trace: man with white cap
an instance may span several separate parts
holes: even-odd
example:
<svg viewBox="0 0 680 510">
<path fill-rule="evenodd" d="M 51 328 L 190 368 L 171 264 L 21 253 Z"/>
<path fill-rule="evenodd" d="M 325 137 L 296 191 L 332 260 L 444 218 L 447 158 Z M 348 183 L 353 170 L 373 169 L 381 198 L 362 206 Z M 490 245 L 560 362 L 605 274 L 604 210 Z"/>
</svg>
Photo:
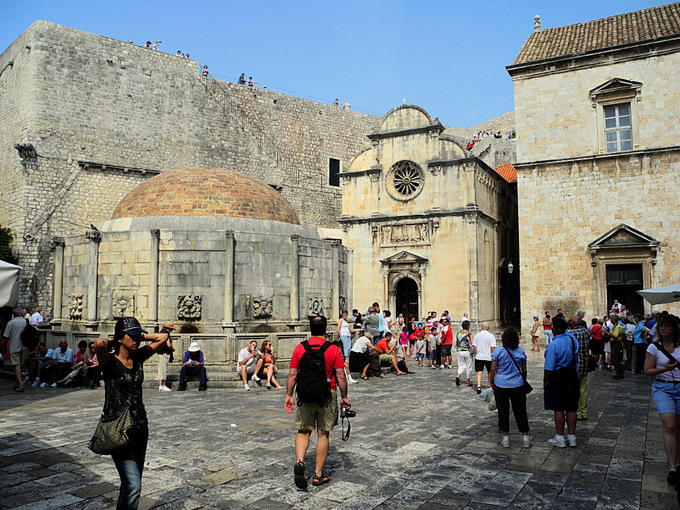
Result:
<svg viewBox="0 0 680 510">
<path fill-rule="evenodd" d="M 173 323 L 167 322 L 162 328 L 161 333 L 168 333 L 168 338 L 166 343 L 161 346 L 157 353 L 158 359 L 158 369 L 159 391 L 164 392 L 168 392 L 172 390 L 166 386 L 166 381 L 168 364 L 171 362 L 172 354 L 175 350 L 170 336 L 173 330 L 175 329 Z"/>
<path fill-rule="evenodd" d="M 182 391 L 186 390 L 186 379 L 187 375 L 199 375 L 199 387 L 198 391 L 205 391 L 207 388 L 206 370 L 204 364 L 204 356 L 197 342 L 192 342 L 189 347 L 188 351 L 185 352 L 183 364 L 180 374 L 180 378 L 178 391 Z"/>
</svg>

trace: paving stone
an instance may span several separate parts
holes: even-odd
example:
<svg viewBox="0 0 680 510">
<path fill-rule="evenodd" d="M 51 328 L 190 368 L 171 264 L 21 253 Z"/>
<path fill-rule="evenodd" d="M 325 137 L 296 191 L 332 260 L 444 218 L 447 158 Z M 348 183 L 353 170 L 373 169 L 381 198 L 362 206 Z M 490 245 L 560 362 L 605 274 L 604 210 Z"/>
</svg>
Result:
<svg viewBox="0 0 680 510">
<path fill-rule="evenodd" d="M 501 448 L 496 416 L 470 391 L 456 391 L 451 373 L 424 369 L 407 378 L 391 377 L 350 386 L 350 399 L 359 416 L 352 420 L 352 437 L 343 443 L 339 431 L 333 431 L 326 470 L 333 476 L 330 485 L 312 487 L 314 436 L 306 460 L 309 491 L 297 491 L 293 485 L 294 435 L 292 417 L 283 410 L 283 393 L 262 392 L 254 398 L 236 390 L 216 389 L 196 399 L 196 395 L 144 393 L 152 431 L 145 465 L 141 508 L 193 510 L 207 508 L 327 509 L 424 508 L 472 509 L 597 508 L 678 508 L 674 490 L 665 484 L 666 469 L 660 422 L 649 399 L 649 381 L 626 379 L 620 384 L 610 384 L 606 373 L 591 373 L 589 421 L 577 425 L 578 448 L 556 449 L 545 443 L 554 433 L 552 413 L 544 411 L 540 390 L 529 396 L 528 407 L 533 448 L 521 449 L 521 436 L 511 430 L 511 449 Z M 79 406 L 73 409 L 69 389 L 60 394 L 27 390 L 19 399 L 11 393 L 11 383 L 0 380 L 0 431 L 0 450 L 11 455 L 0 455 L 0 505 L 42 509 L 97 510 L 114 506 L 120 480 L 110 457 L 93 455 L 85 446 L 101 410 L 102 392 L 79 392 Z M 445 405 L 426 399 L 405 402 L 402 395 L 418 392 L 444 391 Z M 530 374 L 541 374 L 540 358 L 529 358 Z M 44 436 L 39 433 L 44 423 L 51 423 Z"/>
</svg>

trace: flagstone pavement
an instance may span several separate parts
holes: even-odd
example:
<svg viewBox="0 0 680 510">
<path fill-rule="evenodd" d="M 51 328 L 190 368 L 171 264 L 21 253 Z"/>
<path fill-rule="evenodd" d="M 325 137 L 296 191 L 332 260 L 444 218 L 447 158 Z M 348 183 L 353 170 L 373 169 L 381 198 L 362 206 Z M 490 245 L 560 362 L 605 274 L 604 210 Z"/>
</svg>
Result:
<svg viewBox="0 0 680 510">
<path fill-rule="evenodd" d="M 533 448 L 521 449 L 521 437 L 511 416 L 511 448 L 500 447 L 496 413 L 478 398 L 473 388 L 454 386 L 455 371 L 411 367 L 415 374 L 350 384 L 350 400 L 358 415 L 352 422 L 351 437 L 343 443 L 339 426 L 332 434 L 327 467 L 333 480 L 327 485 L 300 492 L 293 485 L 294 435 L 292 416 L 283 411 L 284 391 L 210 389 L 206 392 L 195 391 L 162 393 L 148 389 L 144 394 L 151 430 L 140 508 L 179 509 L 221 508 L 276 509 L 500 509 L 558 508 L 563 509 L 661 509 L 678 507 L 675 491 L 665 483 L 667 473 L 660 421 L 651 400 L 649 377 L 626 374 L 624 381 L 611 380 L 611 373 L 602 370 L 589 374 L 588 421 L 578 421 L 576 448 L 556 449 L 545 442 L 554 434 L 552 414 L 543 410 L 542 355 L 529 352 L 529 380 L 536 389 L 527 398 Z M 118 477 L 110 457 L 92 454 L 86 447 L 102 407 L 103 390 L 28 388 L 24 394 L 13 393 L 9 380 L 0 380 L 0 507 L 36 510 L 112 508 L 117 498 Z M 312 447 L 307 457 L 308 476 L 313 475 Z"/>
</svg>

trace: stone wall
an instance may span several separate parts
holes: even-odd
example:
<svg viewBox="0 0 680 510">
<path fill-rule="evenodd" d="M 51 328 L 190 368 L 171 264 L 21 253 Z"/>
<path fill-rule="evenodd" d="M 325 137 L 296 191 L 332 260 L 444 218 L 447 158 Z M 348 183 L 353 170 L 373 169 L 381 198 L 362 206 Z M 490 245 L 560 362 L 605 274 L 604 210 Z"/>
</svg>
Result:
<svg viewBox="0 0 680 510">
<path fill-rule="evenodd" d="M 606 155 L 569 161 L 519 166 L 518 171 L 518 187 L 521 263 L 522 326 L 526 332 L 531 325 L 533 313 L 542 317 L 545 310 L 555 311 L 561 307 L 567 315 L 581 309 L 586 311 L 588 318 L 605 314 L 609 305 L 601 302 L 596 275 L 588 245 L 619 224 L 624 223 L 660 241 L 656 264 L 651 266 L 649 286 L 654 287 L 676 283 L 680 258 L 678 189 L 680 185 L 680 148 L 666 151 L 653 151 L 628 155 Z M 657 306 L 654 310 L 669 310 L 679 314 L 680 307 L 676 304 Z"/>
<path fill-rule="evenodd" d="M 16 232 L 19 263 L 25 268 L 21 280 L 21 303 L 42 306 L 45 311 L 51 308 L 51 257 L 49 249 L 52 236 L 66 236 L 84 232 L 89 224 L 107 220 L 122 197 L 147 178 L 169 168 L 200 166 L 236 169 L 281 188 L 282 194 L 292 203 L 304 225 L 336 228 L 341 206 L 340 188 L 328 186 L 328 158 L 339 158 L 343 164 L 369 143 L 364 136 L 374 128 L 378 118 L 269 91 L 234 85 L 198 76 L 198 63 L 130 44 L 38 20 L 0 58 L 0 168 L 5 181 L 2 198 L 10 197 L 12 206 L 0 208 L 0 222 Z M 38 155 L 21 163 L 14 143 L 32 143 Z"/>
</svg>

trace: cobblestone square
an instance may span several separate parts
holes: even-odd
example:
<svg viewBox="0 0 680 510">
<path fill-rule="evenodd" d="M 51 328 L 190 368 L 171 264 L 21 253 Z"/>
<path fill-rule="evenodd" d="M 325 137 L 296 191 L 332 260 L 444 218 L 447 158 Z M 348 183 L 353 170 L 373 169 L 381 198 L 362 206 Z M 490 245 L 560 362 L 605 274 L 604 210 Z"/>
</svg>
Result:
<svg viewBox="0 0 680 510">
<path fill-rule="evenodd" d="M 471 388 L 454 386 L 456 371 L 413 367 L 413 375 L 350 384 L 350 400 L 358 415 L 352 422 L 351 438 L 343 443 L 339 426 L 331 435 L 331 447 L 327 467 L 333 480 L 327 485 L 300 492 L 293 485 L 294 441 L 293 417 L 283 410 L 285 391 L 220 389 L 164 393 L 147 389 L 145 397 L 151 432 L 143 481 L 142 508 L 175 509 L 225 508 L 274 509 L 498 509 L 558 508 L 563 509 L 652 509 L 677 508 L 675 491 L 666 485 L 667 472 L 660 422 L 650 397 L 650 378 L 628 374 L 623 381 L 612 380 L 609 372 L 599 371 L 589 374 L 588 421 L 578 421 L 576 448 L 556 449 L 545 442 L 555 433 L 551 413 L 543 410 L 542 353 L 529 353 L 529 380 L 537 389 L 527 398 L 533 448 L 521 449 L 521 437 L 511 416 L 511 448 L 501 447 L 496 416 Z M 86 447 L 100 413 L 104 390 L 28 388 L 24 394 L 15 394 L 8 379 L 0 381 L 0 505 L 4 508 L 37 509 L 103 509 L 115 506 L 119 480 L 111 459 L 91 453 Z M 313 474 L 313 441 L 306 462 L 309 477 Z M 147 370 L 147 380 L 156 375 Z"/>
</svg>

